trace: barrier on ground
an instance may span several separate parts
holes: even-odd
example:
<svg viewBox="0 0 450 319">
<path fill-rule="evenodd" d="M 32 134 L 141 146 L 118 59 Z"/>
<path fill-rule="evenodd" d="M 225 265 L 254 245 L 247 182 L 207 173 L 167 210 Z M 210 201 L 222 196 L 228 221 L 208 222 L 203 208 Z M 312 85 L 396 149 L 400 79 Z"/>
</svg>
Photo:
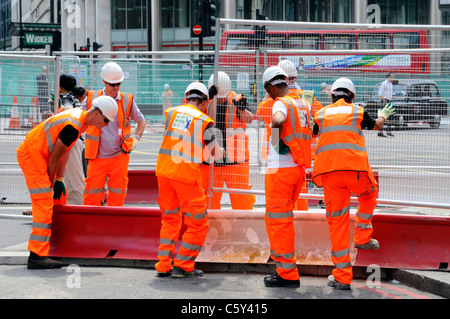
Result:
<svg viewBox="0 0 450 319">
<path fill-rule="evenodd" d="M 53 220 L 50 255 L 56 257 L 133 259 L 138 260 L 157 260 L 161 217 L 159 208 L 127 207 L 61 206 L 55 206 Z M 376 251 L 357 250 L 351 244 L 351 260 L 355 266 L 377 265 L 382 268 L 401 268 L 434 270 L 448 268 L 450 252 L 450 239 L 448 235 L 450 228 L 450 217 L 439 217 L 408 215 L 375 214 L 373 219 L 374 237 L 380 241 L 380 249 Z M 263 210 L 242 211 L 210 210 L 209 215 L 210 228 L 204 245 L 197 259 L 198 262 L 235 263 L 265 263 L 269 262 L 270 246 L 265 228 Z M 331 265 L 328 228 L 323 211 L 307 212 L 295 211 L 295 220 L 296 238 L 295 245 L 298 265 Z M 350 228 L 354 230 L 354 213 L 350 214 Z"/>
</svg>

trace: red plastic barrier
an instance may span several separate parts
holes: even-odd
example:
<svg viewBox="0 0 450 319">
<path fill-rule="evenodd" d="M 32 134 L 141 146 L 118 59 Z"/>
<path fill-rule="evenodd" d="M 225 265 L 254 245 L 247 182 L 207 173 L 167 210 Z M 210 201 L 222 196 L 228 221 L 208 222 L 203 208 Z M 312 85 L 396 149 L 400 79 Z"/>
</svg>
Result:
<svg viewBox="0 0 450 319">
<path fill-rule="evenodd" d="M 157 255 L 161 222 L 160 208 L 88 206 L 55 206 L 54 210 L 50 248 L 50 256 L 80 258 L 109 258 L 143 260 L 157 260 Z M 377 265 L 382 268 L 416 269 L 427 270 L 448 269 L 450 250 L 450 217 L 391 214 L 375 214 L 372 221 L 374 229 L 373 237 L 380 241 L 380 249 L 375 251 L 369 250 L 357 250 L 355 266 Z M 205 245 L 200 253 L 202 257 L 210 262 L 241 262 L 246 259 L 248 263 L 261 263 L 269 258 L 250 258 L 253 253 L 261 250 L 266 241 L 264 221 L 264 210 L 258 213 L 250 211 L 231 211 L 227 213 L 220 211 L 211 212 L 210 228 Z M 321 212 L 296 212 L 298 221 L 296 239 L 301 244 L 296 244 L 296 255 L 305 256 L 299 259 L 299 263 L 321 265 L 329 261 L 330 244 L 326 229 L 325 215 Z M 184 228 L 180 231 L 180 237 L 184 232 Z M 301 230 L 306 227 L 308 232 Z M 241 231 L 235 231 L 239 226 Z"/>
<path fill-rule="evenodd" d="M 129 181 L 128 186 L 127 195 L 125 199 L 125 203 L 130 204 L 156 204 L 158 197 L 158 185 L 157 178 L 154 170 L 129 170 L 128 173 Z"/>
<path fill-rule="evenodd" d="M 159 235 L 161 224 L 161 214 L 159 208 L 149 208 L 135 207 L 131 208 L 123 207 L 72 206 L 55 206 L 52 224 L 52 233 L 50 247 L 50 256 L 82 258 L 111 258 L 145 260 L 156 260 L 159 243 Z"/>
<path fill-rule="evenodd" d="M 435 270 L 440 269 L 447 269 L 450 256 L 450 218 L 443 216 L 398 215 L 398 214 L 374 214 L 372 224 L 374 229 L 373 238 L 377 239 L 380 243 L 380 247 L 377 251 L 369 250 L 359 250 L 355 266 L 368 266 L 374 264 L 382 268 Z"/>
</svg>

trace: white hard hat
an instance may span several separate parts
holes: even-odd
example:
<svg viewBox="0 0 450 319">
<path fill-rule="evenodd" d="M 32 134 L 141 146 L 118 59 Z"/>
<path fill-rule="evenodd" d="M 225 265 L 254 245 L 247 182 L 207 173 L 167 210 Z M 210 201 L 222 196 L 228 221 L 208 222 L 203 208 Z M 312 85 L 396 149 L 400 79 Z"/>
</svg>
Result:
<svg viewBox="0 0 450 319">
<path fill-rule="evenodd" d="M 195 97 L 203 99 L 204 97 L 197 93 L 191 91 L 197 91 L 201 93 L 207 98 L 208 98 L 208 90 L 204 84 L 200 82 L 192 82 L 192 83 L 188 85 L 187 89 L 185 91 L 185 96 L 187 99 Z"/>
<path fill-rule="evenodd" d="M 113 62 L 108 62 L 102 67 L 101 76 L 104 81 L 113 84 L 117 83 L 121 83 L 124 79 L 124 75 L 122 69 L 117 63 Z"/>
<path fill-rule="evenodd" d="M 170 87 L 168 83 L 167 82 L 164 86 L 165 91 L 166 90 L 170 88 L 168 87 Z"/>
<path fill-rule="evenodd" d="M 92 104 L 96 107 L 101 110 L 102 114 L 111 122 L 114 122 L 114 119 L 118 112 L 118 106 L 116 100 L 109 96 L 105 95 L 101 95 L 101 96 L 93 100 Z"/>
<path fill-rule="evenodd" d="M 229 77 L 226 73 L 222 71 L 218 71 L 218 78 L 217 85 L 218 91 L 217 98 L 226 98 L 231 90 L 231 81 Z M 214 74 L 212 74 L 208 82 L 208 88 L 212 87 L 214 83 Z"/>
<path fill-rule="evenodd" d="M 330 91 L 331 91 L 331 94 L 335 95 L 337 90 L 337 89 L 342 88 L 346 89 L 353 93 L 356 97 L 356 91 L 355 87 L 353 83 L 350 79 L 343 77 L 338 79 L 333 83 L 333 84 Z"/>
<path fill-rule="evenodd" d="M 282 68 L 286 73 L 288 77 L 297 77 L 297 69 L 293 62 L 292 62 L 289 60 L 283 60 L 279 62 L 278 66 Z"/>
<path fill-rule="evenodd" d="M 287 83 L 287 75 L 285 71 L 281 68 L 278 66 L 273 66 L 268 68 L 267 68 L 263 75 L 263 85 L 265 88 L 267 84 L 275 85 L 283 83 Z M 276 80 L 278 81 L 271 82 L 275 77 L 279 76 L 282 75 L 285 77 L 284 82 L 282 79 Z"/>
</svg>

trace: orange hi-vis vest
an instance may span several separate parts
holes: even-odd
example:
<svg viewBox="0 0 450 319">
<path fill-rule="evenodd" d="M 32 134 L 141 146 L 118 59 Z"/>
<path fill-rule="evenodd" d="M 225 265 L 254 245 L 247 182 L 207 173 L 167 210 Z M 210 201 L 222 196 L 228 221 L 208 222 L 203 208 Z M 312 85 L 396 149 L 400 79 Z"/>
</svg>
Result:
<svg viewBox="0 0 450 319">
<path fill-rule="evenodd" d="M 318 141 L 315 157 L 313 171 L 313 181 L 317 186 L 322 187 L 321 175 L 335 171 L 350 171 L 367 172 L 371 181 L 375 180 L 369 164 L 365 141 L 361 127 L 361 123 L 363 119 L 364 111 L 362 107 L 352 104 L 346 103 L 344 99 L 340 99 L 335 103 L 327 106 L 315 114 L 315 123 L 319 126 Z"/>
<path fill-rule="evenodd" d="M 63 128 L 69 125 L 74 127 L 79 132 L 78 137 L 67 149 L 68 150 L 71 148 L 84 130 L 87 112 L 75 107 L 74 109 L 69 109 L 57 114 L 42 122 L 33 129 L 27 134 L 23 143 L 36 166 L 44 172 L 47 171 L 49 158 L 59 137 L 59 135 Z"/>
<path fill-rule="evenodd" d="M 200 164 L 207 158 L 209 154 L 204 154 L 204 149 L 205 145 L 203 135 L 206 128 L 213 120 L 192 105 L 185 104 L 180 106 L 167 109 L 165 112 L 165 127 L 163 139 L 157 160 L 156 171 L 156 176 L 160 176 L 172 179 L 192 185 L 201 178 L 200 169 Z"/>
<path fill-rule="evenodd" d="M 284 122 L 283 129 L 280 135 L 280 137 L 289 148 L 295 162 L 299 165 L 307 168 L 311 167 L 311 144 L 310 117 L 310 113 L 307 105 L 299 98 L 298 94 L 291 93 L 281 98 L 277 98 L 275 102 L 279 100 L 285 104 L 288 112 L 286 121 Z"/>
<path fill-rule="evenodd" d="M 131 135 L 131 124 L 129 116 L 133 102 L 133 95 L 120 92 L 120 99 L 118 102 L 118 128 L 122 135 L 122 143 L 121 147 L 124 152 L 128 152 L 133 143 L 133 139 Z M 101 130 L 94 126 L 89 126 L 86 131 L 85 144 L 85 158 L 91 160 L 97 157 L 100 139 Z M 92 101 L 103 94 L 103 90 L 99 90 L 98 92 L 93 91 L 89 91 L 87 97 L 86 104 L 88 111 L 92 106 Z"/>
<path fill-rule="evenodd" d="M 227 162 L 240 163 L 245 162 L 249 160 L 249 139 L 245 132 L 246 124 L 241 122 L 237 114 L 238 110 L 236 106 L 233 102 L 233 100 L 239 100 L 240 94 L 230 91 L 227 98 L 226 123 L 226 132 L 224 132 L 226 140 L 226 152 Z M 210 102 L 208 106 L 207 115 L 212 114 L 212 102 Z"/>
</svg>

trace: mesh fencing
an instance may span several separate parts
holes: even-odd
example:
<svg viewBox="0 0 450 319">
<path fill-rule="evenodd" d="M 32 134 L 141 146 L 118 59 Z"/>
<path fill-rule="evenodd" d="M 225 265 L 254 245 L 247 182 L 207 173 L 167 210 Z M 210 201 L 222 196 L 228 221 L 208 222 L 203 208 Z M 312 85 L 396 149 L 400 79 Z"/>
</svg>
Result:
<svg viewBox="0 0 450 319">
<path fill-rule="evenodd" d="M 29 196 L 24 179 L 17 164 L 15 151 L 27 132 L 55 109 L 46 102 L 48 96 L 56 90 L 59 74 L 73 74 L 79 83 L 91 90 L 101 90 L 104 86 L 99 73 L 107 61 L 116 61 L 122 68 L 126 77 L 120 91 L 133 94 L 137 104 L 147 121 L 147 129 L 130 158 L 130 169 L 154 169 L 163 135 L 164 108 L 182 104 L 185 90 L 189 83 L 199 80 L 206 85 L 213 74 L 219 78 L 219 71 L 225 72 L 230 78 L 233 95 L 223 100 L 216 98 L 210 108 L 210 115 L 223 130 L 221 144 L 227 146 L 228 160 L 206 168 L 209 192 L 213 194 L 224 194 L 220 200 L 223 206 L 232 203 L 234 195 L 248 195 L 234 201 L 248 204 L 255 195 L 255 205 L 264 205 L 264 177 L 267 161 L 267 131 L 270 123 L 270 108 L 265 110 L 261 105 L 266 95 L 262 86 L 262 76 L 266 68 L 285 60 L 293 61 L 297 71 L 297 85 L 303 90 L 313 90 L 320 106 L 330 105 L 329 87 L 338 77 L 346 76 L 353 80 L 357 89 L 356 103 L 363 105 L 374 117 L 381 104 L 379 89 L 388 72 L 392 72 L 396 80 L 392 102 L 397 108 L 398 114 L 388 122 L 394 137 L 379 137 L 376 131 L 364 131 L 370 163 L 380 184 L 379 203 L 434 206 L 449 206 L 450 176 L 450 128 L 448 105 L 450 101 L 449 68 L 450 49 L 446 48 L 444 38 L 449 29 L 441 26 L 428 26 L 426 33 L 412 26 L 397 28 L 375 28 L 369 25 L 360 25 L 356 28 L 340 25 L 295 23 L 228 20 L 220 19 L 215 43 L 216 51 L 139 52 L 97 52 L 79 56 L 80 52 L 59 52 L 56 57 L 29 57 L 0 55 L 0 143 L 2 150 L 0 157 L 0 169 L 4 178 L 0 194 L 4 203 L 29 203 Z M 322 197 L 322 191 L 311 182 L 308 169 L 308 179 L 300 197 L 310 198 L 309 205 L 316 205 Z M 235 110 L 238 120 L 236 125 L 229 124 L 232 101 L 241 98 L 240 93 L 246 97 L 248 114 Z M 47 80 L 38 81 L 37 76 L 42 73 L 42 66 L 47 68 Z M 227 132 L 227 124 L 232 128 Z"/>
</svg>

